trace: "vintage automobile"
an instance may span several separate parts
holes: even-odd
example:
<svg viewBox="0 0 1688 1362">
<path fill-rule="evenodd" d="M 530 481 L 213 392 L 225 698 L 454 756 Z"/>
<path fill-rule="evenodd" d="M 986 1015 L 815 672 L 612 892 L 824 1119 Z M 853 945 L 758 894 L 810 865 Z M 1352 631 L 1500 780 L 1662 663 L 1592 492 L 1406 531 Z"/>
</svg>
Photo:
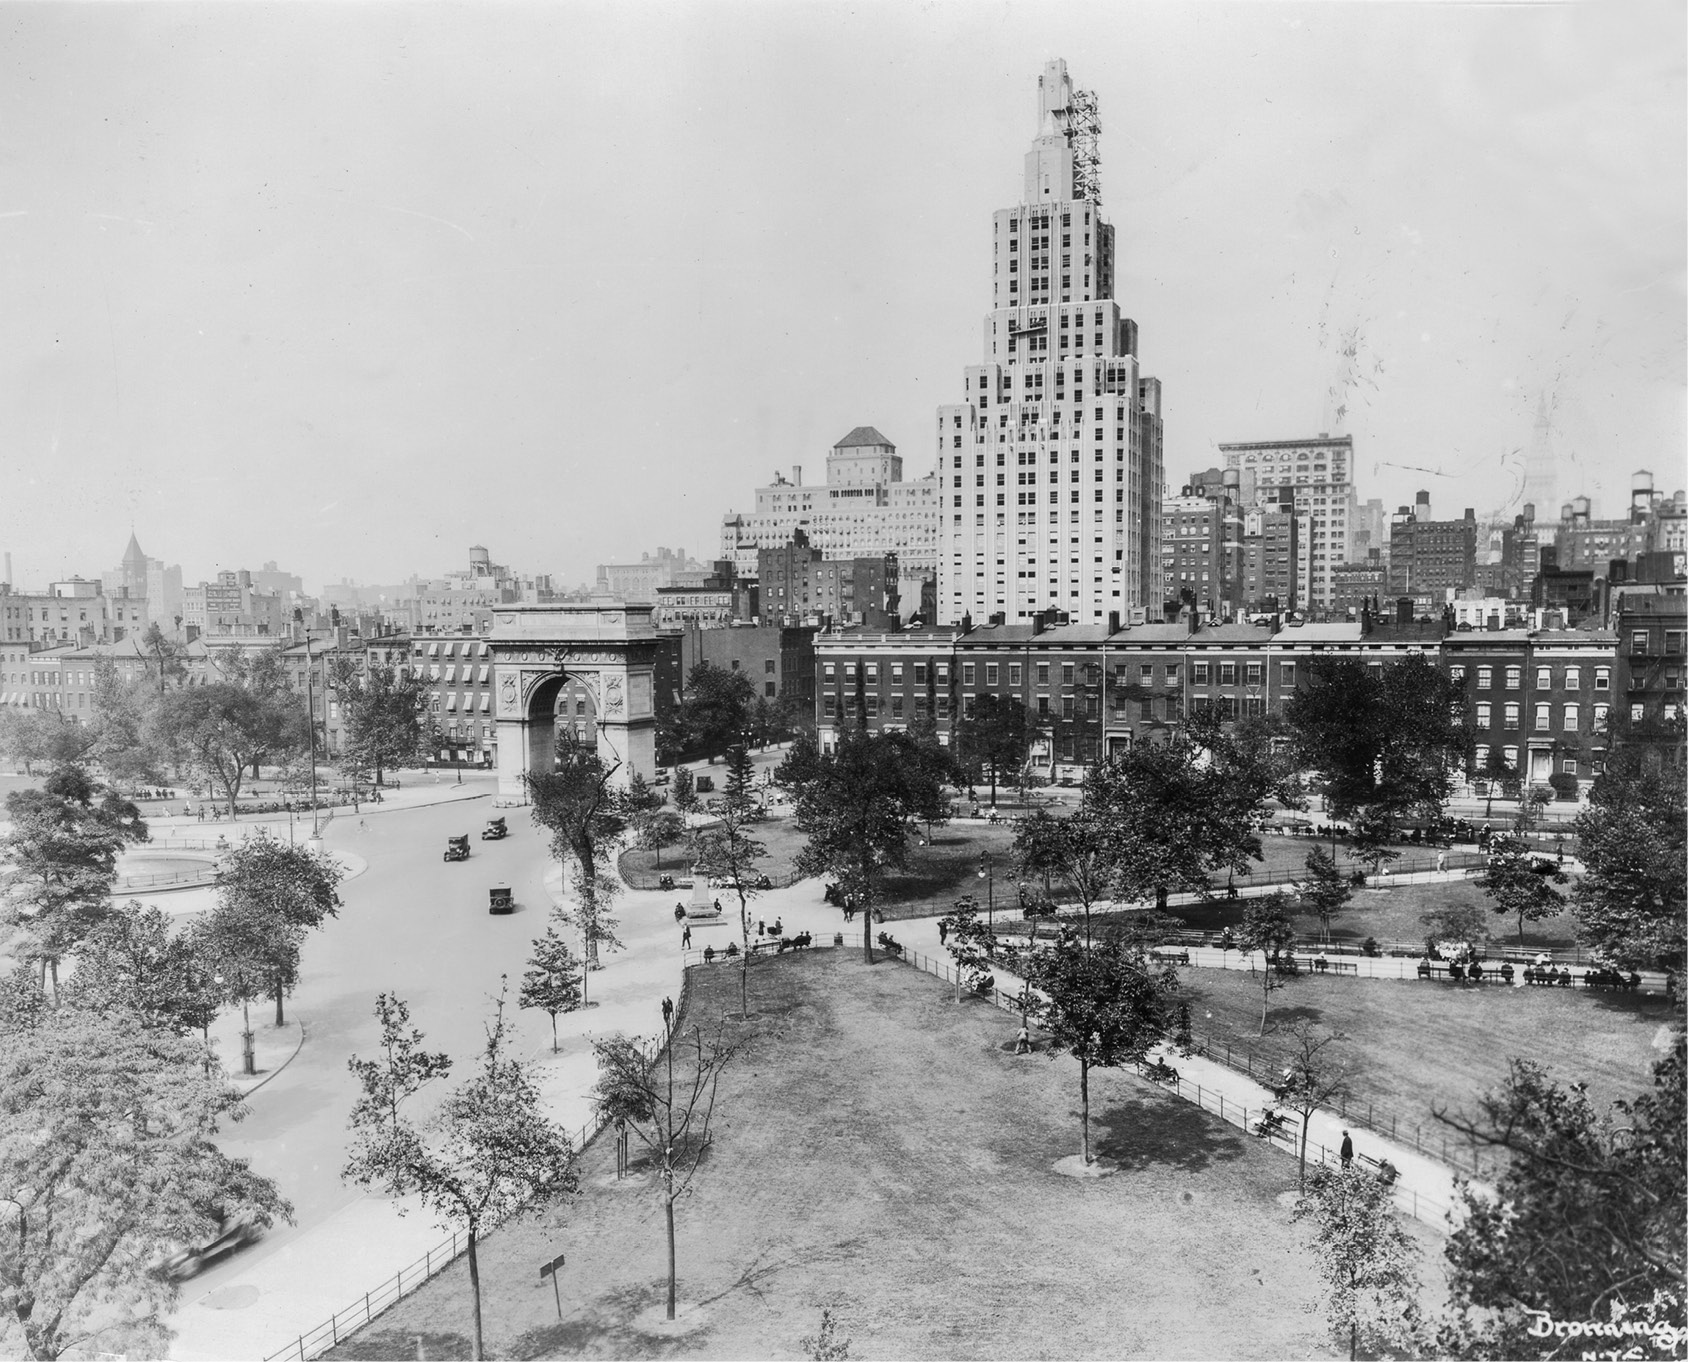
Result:
<svg viewBox="0 0 1688 1362">
<path fill-rule="evenodd" d="M 210 1238 L 196 1245 L 178 1245 L 154 1264 L 154 1270 L 163 1276 L 178 1280 L 190 1277 L 261 1237 L 262 1231 L 247 1215 L 237 1214 L 232 1216 L 218 1211 L 219 1228 Z"/>
<path fill-rule="evenodd" d="M 469 839 L 467 835 L 451 837 L 448 842 L 448 846 L 443 856 L 444 862 L 450 862 L 466 860 L 470 857 Z"/>
<path fill-rule="evenodd" d="M 489 820 L 480 835 L 482 840 L 501 840 L 508 836 L 508 831 L 505 818 L 501 816 Z"/>
<path fill-rule="evenodd" d="M 515 906 L 511 889 L 506 886 L 496 886 L 489 889 L 489 902 L 488 913 L 494 915 L 505 915 L 513 913 Z"/>
</svg>

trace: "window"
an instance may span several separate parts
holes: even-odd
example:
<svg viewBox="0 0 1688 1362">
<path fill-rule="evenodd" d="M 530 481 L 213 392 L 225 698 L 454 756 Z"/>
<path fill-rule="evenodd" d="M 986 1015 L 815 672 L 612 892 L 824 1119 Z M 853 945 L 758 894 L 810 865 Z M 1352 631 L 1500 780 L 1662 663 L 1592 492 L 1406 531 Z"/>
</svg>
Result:
<svg viewBox="0 0 1688 1362">
<path fill-rule="evenodd" d="M 925 685 L 927 681 L 927 673 L 928 669 L 927 664 L 918 662 L 913 664 L 913 680 L 916 685 Z"/>
<path fill-rule="evenodd" d="M 1177 684 L 1178 678 L 1178 664 L 1168 664 L 1165 666 L 1164 677 L 1165 683 L 1169 685 Z"/>
<path fill-rule="evenodd" d="M 1507 689 L 1521 689 L 1522 666 L 1508 666 L 1505 670 L 1505 685 Z"/>
<path fill-rule="evenodd" d="M 836 718 L 837 712 L 837 696 L 831 693 L 823 695 L 823 717 L 830 719 Z"/>
<path fill-rule="evenodd" d="M 1547 731 L 1551 728 L 1550 713 L 1550 705 L 1544 703 L 1535 705 L 1534 720 L 1534 731 Z"/>
<path fill-rule="evenodd" d="M 995 663 L 985 663 L 985 683 L 987 687 L 995 687 L 999 681 L 999 665 Z"/>
<path fill-rule="evenodd" d="M 1576 666 L 1566 667 L 1563 677 L 1564 688 L 1569 691 L 1574 691 L 1580 689 L 1580 667 Z"/>
<path fill-rule="evenodd" d="M 1022 685 L 1023 666 L 1018 663 L 1010 663 L 1008 669 L 1010 687 L 1018 687 Z"/>
<path fill-rule="evenodd" d="M 1480 727 L 1489 727 L 1492 722 L 1492 705 L 1488 702 L 1478 702 L 1475 707 L 1475 722 Z"/>
<path fill-rule="evenodd" d="M 1466 673 L 1465 665 L 1459 664 L 1450 665 L 1449 672 L 1449 678 L 1451 682 L 1458 684 L 1464 681 Z"/>
<path fill-rule="evenodd" d="M 777 682 L 769 680 L 764 682 L 764 695 L 769 698 L 774 698 L 777 694 Z"/>
<path fill-rule="evenodd" d="M 1606 722 L 1609 710 L 1609 706 L 1605 704 L 1594 704 L 1592 708 L 1591 718 L 1594 725 L 1597 729 L 1602 728 Z"/>
<path fill-rule="evenodd" d="M 1646 630 L 1637 630 L 1632 632 L 1630 651 L 1635 654 L 1645 654 L 1648 649 L 1648 635 Z"/>
<path fill-rule="evenodd" d="M 764 671 L 765 675 L 773 675 L 776 671 L 776 663 L 774 659 L 769 658 L 764 660 Z"/>
<path fill-rule="evenodd" d="M 1062 664 L 1062 684 L 1069 687 L 1075 683 L 1075 663 L 1067 662 Z"/>
<path fill-rule="evenodd" d="M 1493 668 L 1489 666 L 1479 666 L 1476 674 L 1477 678 L 1476 684 L 1479 689 L 1489 689 L 1493 687 Z"/>
<path fill-rule="evenodd" d="M 1209 681 L 1209 663 L 1202 661 L 1195 661 L 1191 664 L 1191 683 L 1198 686 L 1207 685 Z"/>
<path fill-rule="evenodd" d="M 1565 731 L 1574 733 L 1578 730 L 1579 720 L 1579 706 L 1575 704 L 1566 704 L 1563 708 L 1563 721 L 1562 726 Z"/>
<path fill-rule="evenodd" d="M 1630 706 L 1630 719 L 1632 723 L 1638 723 L 1643 721 L 1645 712 L 1643 703 L 1632 703 Z"/>
<path fill-rule="evenodd" d="M 1066 720 L 1071 720 L 1074 716 L 1074 697 L 1070 695 L 1063 695 L 1061 698 L 1061 717 Z"/>
<path fill-rule="evenodd" d="M 971 662 L 962 663 L 962 684 L 970 686 L 975 685 L 975 664 Z"/>
<path fill-rule="evenodd" d="M 1039 662 L 1037 665 L 1037 685 L 1046 686 L 1050 684 L 1050 664 L 1047 662 Z"/>
<path fill-rule="evenodd" d="M 1504 708 L 1504 727 L 1508 730 L 1516 730 L 1520 727 L 1521 715 L 1521 706 L 1515 702 L 1508 702 Z"/>
<path fill-rule="evenodd" d="M 936 665 L 936 683 L 940 685 L 948 685 L 950 678 L 950 664 L 947 662 L 938 662 Z"/>
<path fill-rule="evenodd" d="M 1295 686 L 1295 663 L 1281 663 L 1280 668 L 1280 685 L 1285 688 L 1289 688 Z"/>
<path fill-rule="evenodd" d="M 1610 669 L 1606 667 L 1596 667 L 1594 673 L 1594 690 L 1599 691 L 1606 691 L 1610 689 Z"/>
<path fill-rule="evenodd" d="M 1515 770 L 1518 768 L 1519 749 L 1515 746 L 1507 746 L 1502 749 L 1503 758 L 1507 765 Z"/>
<path fill-rule="evenodd" d="M 1259 686 L 1263 684 L 1263 676 L 1264 664 L 1260 662 L 1250 662 L 1245 665 L 1245 683 L 1250 686 Z"/>
<path fill-rule="evenodd" d="M 1561 764 L 1561 773 L 1566 775 L 1575 776 L 1578 774 L 1578 761 L 1574 758 L 1564 758 Z"/>
<path fill-rule="evenodd" d="M 826 661 L 823 665 L 823 679 L 827 681 L 833 681 L 835 678 L 835 663 Z"/>
<path fill-rule="evenodd" d="M 1535 674 L 1535 688 L 1539 690 L 1550 690 L 1552 686 L 1551 668 L 1545 667 L 1537 667 Z"/>
<path fill-rule="evenodd" d="M 1474 760 L 1476 768 L 1479 772 L 1486 767 L 1489 758 L 1490 748 L 1485 744 L 1477 744 L 1474 749 Z"/>
<path fill-rule="evenodd" d="M 1222 662 L 1218 664 L 1219 684 L 1235 686 L 1237 679 L 1237 670 L 1235 662 Z"/>
<path fill-rule="evenodd" d="M 1039 695 L 1037 698 L 1037 713 L 1041 716 L 1047 716 L 1050 712 L 1050 697 L 1047 695 Z"/>
<path fill-rule="evenodd" d="M 1153 697 L 1141 697 L 1139 701 L 1139 719 L 1144 720 L 1151 720 L 1153 716 Z"/>
<path fill-rule="evenodd" d="M 1670 655 L 1681 655 L 1684 651 L 1684 631 L 1667 631 L 1665 635 L 1665 654 Z"/>
<path fill-rule="evenodd" d="M 890 666 L 890 679 L 893 684 L 901 684 L 903 680 L 903 664 L 899 662 L 893 662 Z"/>
</svg>

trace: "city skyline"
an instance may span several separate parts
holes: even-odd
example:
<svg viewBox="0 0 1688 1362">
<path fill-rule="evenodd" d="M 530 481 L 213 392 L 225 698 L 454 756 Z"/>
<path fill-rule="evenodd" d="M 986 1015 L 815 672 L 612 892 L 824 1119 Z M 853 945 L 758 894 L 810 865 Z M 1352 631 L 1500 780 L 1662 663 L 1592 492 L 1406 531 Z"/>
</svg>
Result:
<svg viewBox="0 0 1688 1362">
<path fill-rule="evenodd" d="M 840 432 L 871 424 L 898 446 L 911 478 L 930 472 L 936 407 L 960 399 L 959 369 L 978 348 L 991 213 L 1014 198 L 1041 64 L 1062 55 L 1101 104 L 1101 203 L 1119 238 L 1115 296 L 1143 331 L 1143 369 L 1163 379 L 1167 489 L 1220 462 L 1218 443 L 1351 434 L 1359 497 L 1495 510 L 1515 499 L 1544 404 L 1562 499 L 1586 493 L 1620 514 L 1637 467 L 1674 490 L 1683 450 L 1683 16 L 1671 8 L 1278 5 L 877 9 L 712 7 L 32 7 L 11 15 L 12 116 L 0 136 L 12 172 L 0 215 L 4 474 L 0 543 L 29 582 L 110 568 L 130 532 L 192 580 L 272 560 L 320 585 L 444 573 L 478 542 L 521 570 L 590 582 L 594 565 L 674 543 L 711 558 L 720 517 L 793 462 L 816 474 Z"/>
</svg>

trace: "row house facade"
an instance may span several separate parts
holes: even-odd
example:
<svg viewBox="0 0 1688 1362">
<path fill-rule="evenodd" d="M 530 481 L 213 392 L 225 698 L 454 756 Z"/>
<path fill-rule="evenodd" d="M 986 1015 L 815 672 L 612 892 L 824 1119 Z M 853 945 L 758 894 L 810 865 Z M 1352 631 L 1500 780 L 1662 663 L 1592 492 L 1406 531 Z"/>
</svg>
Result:
<svg viewBox="0 0 1688 1362">
<path fill-rule="evenodd" d="M 1476 781 L 1493 747 L 1533 784 L 1546 785 L 1553 775 L 1574 776 L 1580 791 L 1603 769 L 1608 713 L 1618 679 L 1617 635 L 1611 631 L 1450 629 L 1444 621 L 1204 625 L 1187 610 L 1174 622 L 1111 629 L 1039 622 L 885 632 L 843 631 L 817 637 L 817 734 L 824 748 L 836 741 L 843 728 L 863 717 L 870 729 L 904 728 L 930 716 L 946 744 L 981 692 L 1019 698 L 1040 730 L 1030 757 L 1034 773 L 1052 780 L 1076 780 L 1101 757 L 1121 754 L 1134 743 L 1164 741 L 1189 715 L 1206 709 L 1228 723 L 1278 713 L 1322 657 L 1354 659 L 1378 668 L 1417 652 L 1463 681 L 1474 738 L 1472 777 Z"/>
</svg>

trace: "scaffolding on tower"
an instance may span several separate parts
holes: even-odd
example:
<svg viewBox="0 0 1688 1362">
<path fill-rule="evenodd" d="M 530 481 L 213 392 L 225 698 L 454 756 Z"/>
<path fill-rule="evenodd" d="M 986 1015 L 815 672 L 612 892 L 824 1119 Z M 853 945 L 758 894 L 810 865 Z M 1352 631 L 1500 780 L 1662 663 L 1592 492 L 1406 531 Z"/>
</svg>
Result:
<svg viewBox="0 0 1688 1362">
<path fill-rule="evenodd" d="M 1100 166 L 1098 143 L 1101 127 L 1096 96 L 1093 91 L 1074 89 L 1069 107 L 1052 111 L 1059 129 L 1066 137 L 1074 155 L 1073 170 L 1074 196 L 1100 206 Z"/>
</svg>

